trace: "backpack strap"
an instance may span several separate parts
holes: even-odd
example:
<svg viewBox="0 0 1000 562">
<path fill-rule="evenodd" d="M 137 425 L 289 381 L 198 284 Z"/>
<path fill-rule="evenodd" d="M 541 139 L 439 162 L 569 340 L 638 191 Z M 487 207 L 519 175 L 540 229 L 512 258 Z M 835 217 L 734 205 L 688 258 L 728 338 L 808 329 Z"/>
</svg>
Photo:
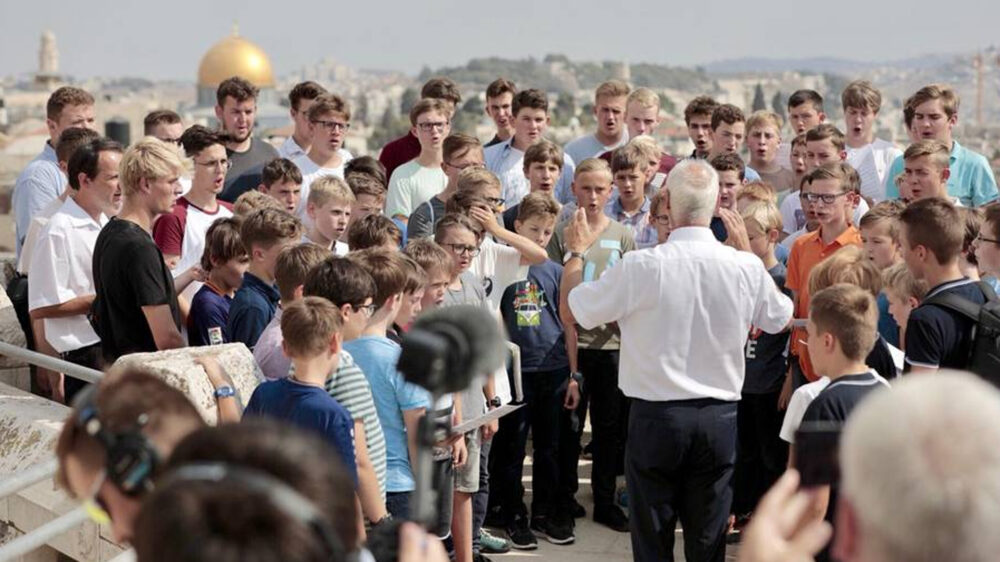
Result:
<svg viewBox="0 0 1000 562">
<path fill-rule="evenodd" d="M 944 293 L 935 295 L 927 299 L 924 304 L 929 304 L 934 305 L 954 311 L 974 321 L 979 321 L 980 313 L 982 306 L 964 297 L 951 293 Z M 996 301 L 998 297 L 992 287 L 986 282 L 981 281 L 977 284 L 988 302 Z"/>
</svg>

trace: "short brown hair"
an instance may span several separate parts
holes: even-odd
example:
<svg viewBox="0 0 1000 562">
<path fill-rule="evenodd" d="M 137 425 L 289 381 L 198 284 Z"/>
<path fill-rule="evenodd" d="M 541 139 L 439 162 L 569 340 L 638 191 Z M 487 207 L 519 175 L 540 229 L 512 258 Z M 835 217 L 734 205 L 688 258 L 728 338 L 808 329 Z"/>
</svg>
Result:
<svg viewBox="0 0 1000 562">
<path fill-rule="evenodd" d="M 314 100 L 323 94 L 328 93 L 326 89 L 314 81 L 306 81 L 296 84 L 291 90 L 288 97 L 291 109 L 299 111 L 299 103 L 303 100 Z"/>
<path fill-rule="evenodd" d="M 740 180 L 745 179 L 745 163 L 739 155 L 734 153 L 725 153 L 714 156 L 709 163 L 716 172 L 736 171 Z"/>
<path fill-rule="evenodd" d="M 964 226 L 964 235 L 962 249 L 962 255 L 971 265 L 978 265 L 978 261 L 972 247 L 973 243 L 979 235 L 984 222 L 984 211 L 982 208 L 970 207 L 956 207 L 956 211 L 958 212 Z"/>
<path fill-rule="evenodd" d="M 191 158 L 195 157 L 208 147 L 216 145 L 225 146 L 225 138 L 219 131 L 210 129 L 202 125 L 196 124 L 190 127 L 183 132 L 180 138 L 180 143 L 184 150 L 187 157 Z"/>
<path fill-rule="evenodd" d="M 464 156 L 473 150 L 478 150 L 482 151 L 482 143 L 476 137 L 462 133 L 453 133 L 444 139 L 442 146 L 442 156 L 445 163 L 447 163 L 453 159 Z"/>
<path fill-rule="evenodd" d="M 628 96 L 631 92 L 630 86 L 622 80 L 613 79 L 600 83 L 595 91 L 595 95 L 594 99 L 596 104 L 602 97 L 621 97 Z"/>
<path fill-rule="evenodd" d="M 240 234 L 248 254 L 252 254 L 254 247 L 261 247 L 266 249 L 283 240 L 299 239 L 302 235 L 302 227 L 298 218 L 282 209 L 263 208 L 254 211 L 247 215 L 240 228 Z"/>
<path fill-rule="evenodd" d="M 563 153 L 562 149 L 550 141 L 543 139 L 538 142 L 530 146 L 525 152 L 523 159 L 523 167 L 526 174 L 532 163 L 543 163 L 553 162 L 561 171 L 564 164 Z"/>
<path fill-rule="evenodd" d="M 931 162 L 939 169 L 948 169 L 950 165 L 950 156 L 951 150 L 949 146 L 940 140 L 932 139 L 923 139 L 908 146 L 904 153 L 904 161 L 911 160 L 926 156 L 930 157 Z"/>
<path fill-rule="evenodd" d="M 690 125 L 691 119 L 697 116 L 704 116 L 711 117 L 716 109 L 719 105 L 711 96 L 697 96 L 688 103 L 684 111 L 684 117 L 686 125 Z"/>
<path fill-rule="evenodd" d="M 415 127 L 419 116 L 427 113 L 436 112 L 442 114 L 446 119 L 450 119 L 450 115 L 445 105 L 440 99 L 434 98 L 425 98 L 417 102 L 411 109 L 409 115 L 411 125 Z"/>
<path fill-rule="evenodd" d="M 115 433 L 136 429 L 138 419 L 145 416 L 146 421 L 140 429 L 144 435 L 155 440 L 156 436 L 168 433 L 171 438 L 178 438 L 184 433 L 195 430 L 205 424 L 198 411 L 184 393 L 139 367 L 123 368 L 112 368 L 96 385 L 94 400 L 99 421 L 106 430 Z M 74 421 L 80 416 L 80 406 L 76 406 L 60 431 L 55 450 L 60 466 L 57 479 L 60 486 L 72 493 L 65 474 L 66 461 L 69 456 L 77 457 L 83 465 L 96 469 L 105 466 L 106 451 L 103 446 Z"/>
<path fill-rule="evenodd" d="M 935 83 L 923 87 L 906 100 L 903 107 L 911 111 L 910 121 L 918 106 L 928 101 L 937 100 L 941 100 L 943 109 L 949 119 L 958 113 L 960 103 L 960 99 L 958 95 L 951 86 L 944 84 L 939 84 Z M 908 121 L 907 125 L 909 128 L 910 124 Z"/>
<path fill-rule="evenodd" d="M 348 304 L 355 306 L 362 306 L 367 299 L 375 297 L 377 290 L 374 280 L 365 268 L 345 257 L 330 256 L 309 270 L 303 288 L 304 295 L 323 297 L 339 307 Z"/>
<path fill-rule="evenodd" d="M 448 229 L 455 228 L 465 229 L 475 235 L 479 239 L 482 233 L 482 229 L 477 222 L 465 215 L 460 213 L 451 212 L 446 214 L 435 226 L 434 237 L 434 241 L 440 245 L 439 239 L 443 238 L 444 234 Z"/>
<path fill-rule="evenodd" d="M 1000 240 L 1000 205 L 996 204 L 992 204 L 983 208 L 983 225 L 984 229 L 988 225 L 993 228 L 987 231 L 987 234 L 994 239 Z"/>
<path fill-rule="evenodd" d="M 149 112 L 144 118 L 144 135 L 151 135 L 156 126 L 163 124 L 177 124 L 181 123 L 181 118 L 176 112 L 168 109 L 159 109 Z"/>
<path fill-rule="evenodd" d="M 408 276 L 406 262 L 400 252 L 382 250 L 382 249 L 371 248 L 359 251 L 353 251 L 348 255 L 348 259 L 352 260 L 363 268 L 372 276 L 376 286 L 376 294 L 374 298 L 374 304 L 380 309 L 390 297 L 403 293 L 407 284 Z"/>
<path fill-rule="evenodd" d="M 891 265 L 883 274 L 884 290 L 904 299 L 913 298 L 920 302 L 929 290 L 928 283 L 924 280 L 917 280 L 906 264 L 901 262 Z"/>
<path fill-rule="evenodd" d="M 742 110 L 733 104 L 721 104 L 713 111 L 711 121 L 711 127 L 713 131 L 717 129 L 723 123 L 730 125 L 741 122 L 745 123 L 746 119 Z"/>
<path fill-rule="evenodd" d="M 406 294 L 412 294 L 426 287 L 428 281 L 428 277 L 425 271 L 414 259 L 403 253 L 401 256 L 406 267 L 406 282 L 402 291 Z"/>
<path fill-rule="evenodd" d="M 878 113 L 881 107 L 882 101 L 881 93 L 868 80 L 855 80 L 849 84 L 843 91 L 841 96 L 842 106 L 845 112 L 850 108 L 861 109 L 869 109 L 874 113 Z"/>
<path fill-rule="evenodd" d="M 64 108 L 74 106 L 91 106 L 95 104 L 95 99 L 90 93 L 80 88 L 69 86 L 63 86 L 54 91 L 48 98 L 46 106 L 46 114 L 47 118 L 53 121 L 58 121 Z"/>
<path fill-rule="evenodd" d="M 823 104 L 824 102 L 822 96 L 814 90 L 808 89 L 801 89 L 792 93 L 788 100 L 787 107 L 790 109 L 798 107 L 806 103 L 811 103 L 817 112 L 823 112 Z"/>
<path fill-rule="evenodd" d="M 370 214 L 354 222 L 348 227 L 347 234 L 348 246 L 352 251 L 383 247 L 392 244 L 398 247 L 402 241 L 402 231 L 392 220 L 380 214 Z"/>
<path fill-rule="evenodd" d="M 845 135 L 835 126 L 829 123 L 822 123 L 805 132 L 807 142 L 816 142 L 829 139 L 835 148 L 840 151 L 845 151 Z"/>
<path fill-rule="evenodd" d="M 899 218 L 902 212 L 905 208 L 905 204 L 898 200 L 885 200 L 874 205 L 859 221 L 859 227 L 863 229 L 873 227 L 880 224 L 887 224 L 889 228 L 889 234 L 894 242 L 899 243 Z"/>
<path fill-rule="evenodd" d="M 386 175 L 386 170 L 383 164 L 375 158 L 369 155 L 364 155 L 353 158 L 345 164 L 344 170 L 345 178 L 353 174 L 367 174 L 381 184 L 386 189 L 388 184 L 388 179 Z"/>
<path fill-rule="evenodd" d="M 217 88 L 216 96 L 218 106 L 223 106 L 226 98 L 231 97 L 238 103 L 250 100 L 256 100 L 259 92 L 258 88 L 242 77 L 234 76 L 222 81 Z"/>
<path fill-rule="evenodd" d="M 810 318 L 819 333 L 830 333 L 836 338 L 845 357 L 851 360 L 858 361 L 864 360 L 874 347 L 878 337 L 877 325 L 878 319 L 878 309 L 873 295 L 856 286 L 845 283 L 840 283 L 819 291 L 812 295 L 810 302 Z"/>
<path fill-rule="evenodd" d="M 457 107 L 461 102 L 462 98 L 458 85 L 452 80 L 446 77 L 435 77 L 426 81 L 421 90 L 421 99 L 437 99 L 449 101 Z"/>
<path fill-rule="evenodd" d="M 403 253 L 413 259 L 425 272 L 428 278 L 432 278 L 437 274 L 442 274 L 450 277 L 453 267 L 453 259 L 450 253 L 430 238 L 420 238 L 422 239 L 411 240 L 403 251 Z"/>
<path fill-rule="evenodd" d="M 482 195 L 487 188 L 502 189 L 500 181 L 494 173 L 484 168 L 468 168 L 459 173 L 456 183 L 456 191 L 460 193 L 463 192 L 470 192 Z"/>
<path fill-rule="evenodd" d="M 369 195 L 375 197 L 379 200 L 384 200 L 386 196 L 387 192 L 384 186 L 376 179 L 368 174 L 360 173 L 351 173 L 346 176 L 346 181 L 356 199 L 361 195 Z"/>
<path fill-rule="evenodd" d="M 839 180 L 843 189 L 847 192 L 860 193 L 860 177 L 854 167 L 844 162 L 830 162 L 822 165 L 814 169 L 805 175 L 803 182 L 812 185 L 815 181 L 833 179 Z"/>
<path fill-rule="evenodd" d="M 865 290 L 874 296 L 878 295 L 882 288 L 882 279 L 881 272 L 867 256 L 865 252 L 861 247 L 854 245 L 848 245 L 838 250 L 814 266 L 808 276 L 808 286 L 809 294 L 814 294 L 821 290 L 838 283 L 848 283 Z"/>
<path fill-rule="evenodd" d="M 283 306 L 280 324 L 284 349 L 289 358 L 309 359 L 321 355 L 329 349 L 331 340 L 342 330 L 342 316 L 338 307 L 325 298 L 314 296 L 309 296 Z"/>
<path fill-rule="evenodd" d="M 255 211 L 266 208 L 285 211 L 285 207 L 274 198 L 258 190 L 252 190 L 242 193 L 233 204 L 233 215 L 239 218 L 244 218 Z"/>
<path fill-rule="evenodd" d="M 900 222 L 906 226 L 906 243 L 909 247 L 924 246 L 934 255 L 939 264 L 951 263 L 958 258 L 962 251 L 965 232 L 965 224 L 959 212 L 951 202 L 936 198 L 917 200 L 909 205 L 900 215 Z"/>
<path fill-rule="evenodd" d="M 262 171 L 262 183 L 268 190 L 276 184 L 293 183 L 297 185 L 301 185 L 303 181 L 303 177 L 299 168 L 291 160 L 279 157 L 272 160 L 265 165 Z"/>
<path fill-rule="evenodd" d="M 77 149 L 94 141 L 102 137 L 98 132 L 88 128 L 80 127 L 71 127 L 63 130 L 55 146 L 56 155 L 59 162 L 68 162 Z M 73 182 L 73 178 L 69 177 L 70 184 Z"/>
<path fill-rule="evenodd" d="M 536 217 L 544 219 L 556 218 L 560 211 L 560 207 L 558 203 L 550 194 L 541 192 L 530 193 L 524 197 L 518 206 L 517 220 L 522 222 Z"/>
<path fill-rule="evenodd" d="M 500 77 L 495 80 L 488 85 L 485 94 L 487 99 L 494 98 L 506 93 L 516 94 L 517 90 L 516 85 L 510 80 Z"/>
<path fill-rule="evenodd" d="M 611 156 L 610 167 L 613 174 L 623 170 L 631 170 L 637 167 L 644 172 L 649 168 L 649 159 L 647 153 L 634 143 L 636 139 L 632 139 L 626 145 L 614 150 Z"/>
<path fill-rule="evenodd" d="M 536 89 L 527 89 L 519 92 L 514 95 L 512 103 L 512 113 L 515 119 L 521 109 L 526 108 L 542 110 L 547 113 L 549 108 L 547 95 L 543 91 Z"/>
<path fill-rule="evenodd" d="M 275 282 L 277 286 L 283 303 L 289 303 L 293 301 L 296 288 L 305 284 L 309 272 L 317 265 L 332 255 L 331 251 L 314 244 L 307 243 L 288 247 L 278 255 L 275 267 Z"/>
<path fill-rule="evenodd" d="M 351 111 L 349 103 L 341 97 L 336 94 L 330 93 L 325 93 L 315 98 L 314 102 L 310 107 L 308 111 L 308 117 L 311 122 L 315 122 L 328 113 L 335 113 L 343 115 L 344 119 L 348 121 L 351 119 Z"/>
<path fill-rule="evenodd" d="M 205 247 L 200 261 L 202 269 L 207 272 L 213 270 L 213 263 L 224 264 L 233 259 L 246 256 L 247 252 L 240 236 L 240 219 L 235 217 L 228 217 L 215 220 L 210 226 L 205 235 Z"/>
</svg>

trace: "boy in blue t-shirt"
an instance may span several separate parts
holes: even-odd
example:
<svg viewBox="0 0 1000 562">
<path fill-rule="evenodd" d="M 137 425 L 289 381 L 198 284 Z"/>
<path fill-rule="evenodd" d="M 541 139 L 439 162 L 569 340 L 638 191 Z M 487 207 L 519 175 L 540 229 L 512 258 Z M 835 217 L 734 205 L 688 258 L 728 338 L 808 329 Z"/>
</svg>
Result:
<svg viewBox="0 0 1000 562">
<path fill-rule="evenodd" d="M 526 406 L 500 419 L 500 433 L 512 434 L 513 438 L 497 442 L 507 444 L 512 449 L 494 453 L 513 460 L 493 475 L 496 489 L 501 490 L 501 511 L 506 520 L 508 533 L 515 548 L 527 549 L 536 543 L 532 529 L 555 544 L 570 544 L 575 540 L 571 510 L 567 508 L 573 499 L 560 472 L 559 451 L 561 430 L 568 429 L 568 439 L 576 438 L 569 424 L 569 413 L 579 401 L 579 385 L 570 375 L 571 360 L 559 312 L 559 289 L 563 267 L 551 260 L 529 267 L 527 279 L 509 286 L 503 294 L 500 310 L 511 341 L 520 347 L 523 391 Z M 520 202 L 514 226 L 519 234 L 546 248 L 553 233 L 560 206 L 547 192 L 532 192 Z M 528 429 L 532 432 L 533 448 L 532 485 L 533 493 L 530 527 L 523 499 L 524 488 L 521 483 Z M 575 364 L 575 337 L 572 341 L 572 359 Z"/>
<path fill-rule="evenodd" d="M 255 390 L 245 411 L 245 417 L 270 416 L 320 434 L 336 451 L 353 478 L 357 482 L 353 428 L 354 422 L 347 410 L 327 393 L 324 384 L 329 374 L 338 366 L 342 340 L 342 323 L 340 311 L 331 302 L 319 297 L 306 297 L 283 310 L 281 326 L 284 336 L 283 345 L 286 355 L 291 358 L 295 369 L 294 374 L 286 378 L 263 383 Z"/>
<path fill-rule="evenodd" d="M 190 346 L 217 345 L 231 342 L 227 326 L 232 297 L 242 284 L 243 276 L 249 265 L 249 258 L 240 237 L 239 222 L 231 217 L 215 220 L 206 233 L 204 252 L 201 259 L 201 266 L 206 271 L 208 276 L 204 284 L 194 295 L 187 321 L 188 337 Z"/>
<path fill-rule="evenodd" d="M 737 413 L 738 435 L 738 452 L 734 483 L 734 498 L 732 512 L 739 517 L 748 516 L 763 495 L 783 472 L 787 463 L 788 447 L 779 437 L 784 415 L 778 405 L 786 370 L 786 350 L 789 337 L 789 331 L 777 334 L 765 333 L 752 326 L 745 348 L 745 377 Z M 782 229 L 781 213 L 773 201 L 752 201 L 744 207 L 742 215 L 751 249 L 762 261 L 778 288 L 788 294 L 784 286 L 787 269 L 776 257 L 775 248 Z"/>
</svg>

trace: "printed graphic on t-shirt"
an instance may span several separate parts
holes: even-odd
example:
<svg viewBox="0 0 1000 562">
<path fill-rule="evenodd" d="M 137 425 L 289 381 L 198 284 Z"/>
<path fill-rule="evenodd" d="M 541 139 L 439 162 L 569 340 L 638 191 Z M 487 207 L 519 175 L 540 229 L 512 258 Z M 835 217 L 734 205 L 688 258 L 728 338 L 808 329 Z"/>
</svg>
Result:
<svg viewBox="0 0 1000 562">
<path fill-rule="evenodd" d="M 536 327 L 540 325 L 541 319 L 540 315 L 543 308 L 548 304 L 546 301 L 544 291 L 533 282 L 529 281 L 519 286 L 514 298 L 513 305 L 516 314 L 518 327 Z"/>
</svg>

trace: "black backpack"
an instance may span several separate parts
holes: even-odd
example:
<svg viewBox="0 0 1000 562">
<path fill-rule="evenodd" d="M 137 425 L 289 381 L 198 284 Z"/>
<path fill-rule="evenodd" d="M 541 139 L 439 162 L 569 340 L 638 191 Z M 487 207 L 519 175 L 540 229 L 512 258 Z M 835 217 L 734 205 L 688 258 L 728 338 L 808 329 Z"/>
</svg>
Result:
<svg viewBox="0 0 1000 562">
<path fill-rule="evenodd" d="M 971 335 L 971 344 L 965 369 L 978 375 L 1000 387 L 1000 299 L 992 287 L 988 283 L 980 281 L 978 285 L 986 298 L 986 303 L 980 305 L 958 295 L 945 293 L 935 295 L 926 300 L 924 304 L 931 304 L 957 312 L 975 322 Z"/>
</svg>

